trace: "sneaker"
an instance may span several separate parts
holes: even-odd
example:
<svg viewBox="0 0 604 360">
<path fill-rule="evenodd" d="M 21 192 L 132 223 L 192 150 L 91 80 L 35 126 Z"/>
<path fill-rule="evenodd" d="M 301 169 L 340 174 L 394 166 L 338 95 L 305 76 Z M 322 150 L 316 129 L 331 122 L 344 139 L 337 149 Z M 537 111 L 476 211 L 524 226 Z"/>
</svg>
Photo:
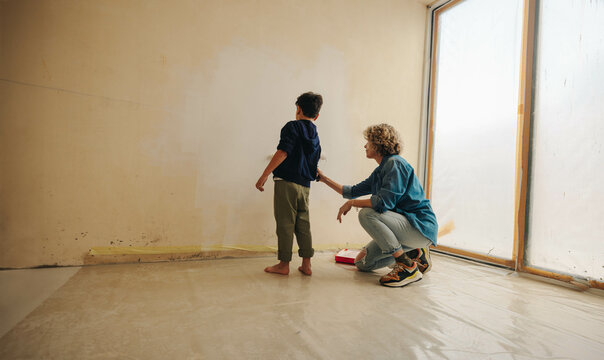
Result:
<svg viewBox="0 0 604 360">
<path fill-rule="evenodd" d="M 420 272 L 424 274 L 428 272 L 432 267 L 430 255 L 430 251 L 428 247 L 424 248 L 420 248 L 409 251 L 407 254 L 413 261 L 417 263 Z"/>
<path fill-rule="evenodd" d="M 402 263 L 397 262 L 392 271 L 385 275 L 380 278 L 380 284 L 385 286 L 394 287 L 402 287 L 411 283 L 418 281 L 422 279 L 422 273 L 418 269 L 417 263 L 415 263 L 410 268 Z"/>
</svg>

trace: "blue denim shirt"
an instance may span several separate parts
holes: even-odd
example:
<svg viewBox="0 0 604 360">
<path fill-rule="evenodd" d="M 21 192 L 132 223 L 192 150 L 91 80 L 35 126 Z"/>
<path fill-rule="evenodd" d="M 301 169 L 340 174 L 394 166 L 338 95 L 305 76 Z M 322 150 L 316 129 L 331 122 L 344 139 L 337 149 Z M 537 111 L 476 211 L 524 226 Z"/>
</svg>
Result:
<svg viewBox="0 0 604 360">
<path fill-rule="evenodd" d="M 380 213 L 387 211 L 394 211 L 406 217 L 410 223 L 435 245 L 437 244 L 438 224 L 434 213 L 417 178 L 411 165 L 399 155 L 390 155 L 383 158 L 380 164 L 367 179 L 353 186 L 343 185 L 343 198 L 352 199 L 365 195 L 371 194 L 371 203 L 374 210 Z"/>
</svg>

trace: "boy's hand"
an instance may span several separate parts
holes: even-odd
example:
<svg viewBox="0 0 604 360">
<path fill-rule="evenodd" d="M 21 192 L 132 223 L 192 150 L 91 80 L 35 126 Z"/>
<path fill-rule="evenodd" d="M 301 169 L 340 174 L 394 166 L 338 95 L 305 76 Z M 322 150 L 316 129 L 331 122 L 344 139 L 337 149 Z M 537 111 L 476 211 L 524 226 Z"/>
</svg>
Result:
<svg viewBox="0 0 604 360">
<path fill-rule="evenodd" d="M 258 180 L 255 186 L 256 186 L 257 189 L 262 192 L 264 191 L 264 189 L 263 187 L 266 182 L 268 178 L 268 176 L 261 176 Z"/>
</svg>

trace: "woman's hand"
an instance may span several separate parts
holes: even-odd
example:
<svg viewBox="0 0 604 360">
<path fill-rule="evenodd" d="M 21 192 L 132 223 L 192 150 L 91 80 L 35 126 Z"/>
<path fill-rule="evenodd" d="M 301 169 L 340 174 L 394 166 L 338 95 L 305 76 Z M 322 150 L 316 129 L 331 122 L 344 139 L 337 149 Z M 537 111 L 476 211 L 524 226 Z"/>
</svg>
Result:
<svg viewBox="0 0 604 360">
<path fill-rule="evenodd" d="M 317 181 L 321 182 L 325 184 L 334 190 L 341 195 L 342 195 L 343 190 L 343 186 L 327 177 L 321 170 L 317 169 Z"/>
<path fill-rule="evenodd" d="M 316 180 L 320 182 L 325 182 L 323 181 L 325 176 L 323 172 L 321 170 L 317 169 L 317 176 Z"/>
<path fill-rule="evenodd" d="M 347 214 L 351 209 L 353 205 L 353 200 L 349 200 L 340 207 L 337 219 L 341 224 L 342 221 L 342 216 Z"/>
</svg>

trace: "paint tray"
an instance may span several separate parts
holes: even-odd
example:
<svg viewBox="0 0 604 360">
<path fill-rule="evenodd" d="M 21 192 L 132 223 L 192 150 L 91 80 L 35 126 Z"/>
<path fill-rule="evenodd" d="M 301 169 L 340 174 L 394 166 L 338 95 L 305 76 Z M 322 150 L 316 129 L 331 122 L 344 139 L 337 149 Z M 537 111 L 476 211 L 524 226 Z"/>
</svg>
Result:
<svg viewBox="0 0 604 360">
<path fill-rule="evenodd" d="M 335 261 L 341 263 L 354 264 L 354 261 L 356 257 L 360 252 L 362 250 L 352 249 L 341 249 L 335 256 Z"/>
</svg>

